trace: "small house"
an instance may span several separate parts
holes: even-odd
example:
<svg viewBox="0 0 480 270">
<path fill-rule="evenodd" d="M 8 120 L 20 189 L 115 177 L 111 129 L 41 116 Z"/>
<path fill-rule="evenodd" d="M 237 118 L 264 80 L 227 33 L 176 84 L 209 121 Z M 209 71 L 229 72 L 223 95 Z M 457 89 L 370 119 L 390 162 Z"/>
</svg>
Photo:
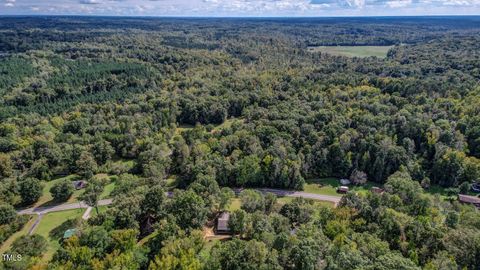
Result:
<svg viewBox="0 0 480 270">
<path fill-rule="evenodd" d="M 63 239 L 67 239 L 75 235 L 76 231 L 76 229 L 71 229 L 67 230 L 64 232 Z"/>
<path fill-rule="evenodd" d="M 467 204 L 470 204 L 475 206 L 478 208 L 480 208 L 480 198 L 478 197 L 461 194 L 459 194 L 458 197 L 459 202 Z"/>
<path fill-rule="evenodd" d="M 87 184 L 87 182 L 83 180 L 79 180 L 81 181 L 73 181 L 73 185 L 76 190 L 79 190 L 85 188 Z"/>
<path fill-rule="evenodd" d="M 341 186 L 337 188 L 337 192 L 340 193 L 348 193 L 349 189 L 349 187 L 345 186 Z"/>
<path fill-rule="evenodd" d="M 373 193 L 381 194 L 384 193 L 384 189 L 383 189 L 379 187 L 372 187 L 371 190 L 372 194 Z"/>
<path fill-rule="evenodd" d="M 224 212 L 217 218 L 216 227 L 216 233 L 219 234 L 229 234 L 230 232 L 229 226 L 228 225 L 230 216 L 229 212 Z"/>
</svg>

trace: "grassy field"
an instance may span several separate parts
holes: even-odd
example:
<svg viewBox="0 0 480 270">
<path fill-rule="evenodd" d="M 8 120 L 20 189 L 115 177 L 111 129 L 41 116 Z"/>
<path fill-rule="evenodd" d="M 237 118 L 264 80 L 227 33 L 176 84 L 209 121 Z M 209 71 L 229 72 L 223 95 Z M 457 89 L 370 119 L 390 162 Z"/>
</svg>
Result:
<svg viewBox="0 0 480 270">
<path fill-rule="evenodd" d="M 240 198 L 234 198 L 228 210 L 231 212 L 237 210 L 241 208 L 241 202 Z M 279 197 L 277 200 L 278 204 L 283 205 L 290 202 L 295 198 L 293 197 Z M 316 206 L 317 205 L 323 205 L 332 207 L 335 205 L 334 204 L 330 202 L 324 201 L 313 200 Z"/>
<path fill-rule="evenodd" d="M 185 125 L 181 125 L 177 127 L 175 131 L 175 135 L 179 135 L 184 132 L 188 130 L 192 129 L 196 126 L 192 125 L 188 125 L 184 124 Z"/>
<path fill-rule="evenodd" d="M 323 195 L 338 196 L 342 196 L 335 191 L 341 185 L 339 179 L 333 178 L 322 178 L 320 179 L 311 179 L 307 180 L 307 184 L 304 185 L 304 192 L 318 194 Z M 372 182 L 367 182 L 366 184 L 361 186 L 357 186 L 351 185 L 349 186 L 350 190 L 358 193 L 363 194 L 370 190 L 373 186 L 377 185 Z"/>
<path fill-rule="evenodd" d="M 99 213 L 103 213 L 103 212 L 107 211 L 109 206 L 103 205 L 105 206 L 98 206 L 98 209 Z M 90 214 L 90 217 L 96 216 L 97 214 L 96 210 L 97 209 L 93 208 Z M 84 209 L 84 213 L 86 210 L 87 209 Z"/>
<path fill-rule="evenodd" d="M 221 124 L 216 126 L 212 129 L 211 133 L 214 133 L 219 132 L 224 129 L 229 128 L 235 123 L 237 122 L 240 123 L 244 123 L 244 119 L 236 118 L 231 118 L 226 120 Z"/>
<path fill-rule="evenodd" d="M 314 52 L 320 52 L 338 56 L 355 57 L 369 57 L 373 56 L 381 58 L 385 58 L 389 50 L 395 46 L 319 46 L 317 47 L 309 47 L 307 51 Z"/>
<path fill-rule="evenodd" d="M 244 119 L 236 118 L 231 118 L 227 119 L 221 124 L 214 126 L 212 130 L 211 129 L 211 133 L 215 133 L 220 131 L 223 129 L 229 128 L 231 127 L 233 123 L 238 122 L 243 123 L 244 121 Z M 194 125 L 190 125 L 185 124 L 178 126 L 175 131 L 175 134 L 178 135 L 188 130 L 195 128 L 195 126 Z"/>
<path fill-rule="evenodd" d="M 101 195 L 100 194 L 100 199 L 104 199 L 109 198 L 111 193 L 115 187 L 115 182 L 112 182 L 110 183 L 105 186 L 103 191 Z"/>
<path fill-rule="evenodd" d="M 312 200 L 310 201 L 313 201 L 315 206 L 323 206 L 334 207 L 334 203 L 326 201 Z M 280 205 L 283 205 L 292 201 L 296 198 L 293 197 L 281 197 L 277 200 Z M 307 200 L 309 200 L 308 198 Z"/>
<path fill-rule="evenodd" d="M 457 196 L 456 194 L 451 194 L 451 192 L 449 192 L 449 188 L 446 188 L 439 185 L 431 185 L 429 188 L 424 190 L 425 192 L 426 193 L 431 195 L 434 196 L 438 195 L 441 199 L 446 200 L 453 197 L 454 199 L 455 197 L 456 200 Z M 468 195 L 472 196 L 476 196 L 479 194 L 470 190 L 465 194 Z"/>
<path fill-rule="evenodd" d="M 136 162 L 133 160 L 119 159 L 115 159 L 113 160 L 108 162 L 100 168 L 101 171 L 116 175 L 123 173 L 125 173 L 129 171 L 136 166 Z"/>
<path fill-rule="evenodd" d="M 229 211 L 233 211 L 237 210 L 241 208 L 241 202 L 240 198 L 234 198 L 232 201 L 231 205 L 230 203 Z"/>
<path fill-rule="evenodd" d="M 448 193 L 447 193 L 446 189 L 438 185 L 433 185 L 424 191 L 427 193 L 433 195 L 438 195 L 441 197 L 439 198 L 445 199 L 449 197 Z"/>
<path fill-rule="evenodd" d="M 77 225 L 79 220 L 86 209 L 76 209 L 72 210 L 49 213 L 44 215 L 34 233 L 41 235 L 47 239 L 48 245 L 47 251 L 42 259 L 43 262 L 50 260 L 55 252 L 60 246 L 59 240 L 63 237 L 63 233 L 68 229 L 75 228 Z M 37 218 L 36 214 L 26 224 L 22 229 L 14 234 L 5 241 L 0 248 L 0 252 L 3 253 L 7 251 L 12 243 L 19 237 L 23 235 L 27 235 L 31 227 Z M 107 207 L 101 207 L 100 212 L 104 211 Z M 93 211 L 91 215 L 95 215 Z"/>
<path fill-rule="evenodd" d="M 172 190 L 176 188 L 178 183 L 178 180 L 176 175 L 170 175 L 165 181 L 165 186 L 167 190 Z"/>
<path fill-rule="evenodd" d="M 51 205 L 58 204 L 58 202 L 53 201 L 53 197 L 51 196 L 50 189 L 53 185 L 61 181 L 66 179 L 72 181 L 80 179 L 77 175 L 70 175 L 65 177 L 55 179 L 44 183 L 43 194 L 40 198 L 32 207 L 48 206 Z M 115 188 L 115 183 L 111 182 L 105 186 L 103 193 L 101 195 L 101 199 L 109 198 L 111 191 Z M 66 203 L 78 202 L 78 198 L 83 192 L 83 190 L 75 190 L 73 194 Z M 104 174 L 100 174 L 96 176 L 103 177 L 110 177 Z"/>
<path fill-rule="evenodd" d="M 43 193 L 43 194 L 40 198 L 34 205 L 34 207 L 45 206 L 55 204 L 57 203 L 53 201 L 53 198 L 50 193 L 50 188 L 55 184 L 61 181 L 66 179 L 72 181 L 79 179 L 79 177 L 75 175 L 71 175 L 64 177 L 55 179 L 47 182 L 44 182 Z M 67 202 L 73 202 L 77 201 L 78 196 L 84 191 L 80 190 L 75 190 L 73 194 Z"/>
<path fill-rule="evenodd" d="M 56 250 L 61 246 L 59 240 L 63 237 L 63 233 L 67 230 L 76 227 L 78 223 L 78 219 L 84 214 L 85 209 L 76 209 L 72 210 L 50 213 L 46 214 L 42 219 L 37 228 L 35 234 L 43 235 L 48 241 L 48 248 L 46 253 L 44 256 L 43 261 L 47 261 L 51 259 Z"/>
</svg>

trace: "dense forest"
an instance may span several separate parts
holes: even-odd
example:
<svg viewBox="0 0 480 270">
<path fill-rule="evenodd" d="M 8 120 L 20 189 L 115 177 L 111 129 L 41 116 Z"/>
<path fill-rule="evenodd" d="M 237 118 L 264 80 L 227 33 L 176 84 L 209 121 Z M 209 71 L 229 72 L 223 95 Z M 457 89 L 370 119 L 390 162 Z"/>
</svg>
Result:
<svg viewBox="0 0 480 270">
<path fill-rule="evenodd" d="M 96 207 L 106 184 L 100 175 L 108 175 L 116 181 L 109 208 L 77 226 L 77 235 L 61 242 L 46 265 L 41 259 L 46 253 L 46 239 L 34 234 L 16 239 L 8 251 L 24 255 L 23 261 L 3 263 L 4 269 L 390 269 L 480 269 L 480 213 L 476 208 L 428 192 L 433 187 L 454 195 L 469 192 L 471 184 L 480 180 L 480 17 L 333 18 L 313 19 L 189 19 L 70 17 L 2 17 L 0 23 L 0 238 L 2 243 L 26 224 L 30 218 L 15 211 L 33 205 L 43 196 L 43 188 L 57 178 L 73 175 L 89 183 L 79 198 Z M 233 189 L 267 187 L 301 191 L 312 178 L 351 178 L 356 175 L 385 189 L 385 193 L 347 193 L 335 209 L 301 198 L 279 204 L 277 196 L 246 189 L 239 194 L 242 207 L 231 212 L 229 225 L 235 237 L 208 246 L 201 229 L 230 205 L 235 196 Z M 392 46 L 385 57 L 348 57 L 307 50 L 313 46 L 366 46 Z M 69 180 L 54 185 L 50 191 L 55 202 L 65 202 L 74 194 Z"/>
</svg>

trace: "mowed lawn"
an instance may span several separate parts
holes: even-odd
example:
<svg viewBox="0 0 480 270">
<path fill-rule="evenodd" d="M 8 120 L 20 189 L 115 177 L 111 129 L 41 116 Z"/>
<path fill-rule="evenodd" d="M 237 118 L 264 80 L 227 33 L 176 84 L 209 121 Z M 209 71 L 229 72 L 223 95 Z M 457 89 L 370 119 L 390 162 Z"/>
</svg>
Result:
<svg viewBox="0 0 480 270">
<path fill-rule="evenodd" d="M 336 192 L 337 188 L 341 185 L 339 179 L 335 178 L 321 178 L 319 179 L 311 179 L 307 180 L 307 184 L 304 185 L 304 192 L 323 195 L 337 196 L 341 196 L 343 195 Z M 349 187 L 351 191 L 363 194 L 370 190 L 373 186 L 377 186 L 379 185 L 372 182 L 368 182 L 365 184 L 360 186 L 350 185 Z"/>
<path fill-rule="evenodd" d="M 82 189 L 78 190 L 74 190 L 74 192 L 70 198 L 65 202 L 55 202 L 50 192 L 50 188 L 55 184 L 66 179 L 70 181 L 78 180 L 82 179 L 78 176 L 74 175 L 70 175 L 65 177 L 64 177 L 45 182 L 43 182 L 43 191 L 42 195 L 39 199 L 33 206 L 34 207 L 46 206 L 64 203 L 70 203 L 77 202 L 79 196 L 85 191 Z M 103 199 L 108 198 L 115 186 L 115 182 L 112 181 L 106 185 L 100 197 Z M 97 177 L 112 178 L 105 174 L 98 174 Z"/>
<path fill-rule="evenodd" d="M 74 175 L 71 175 L 64 177 L 45 182 L 43 182 L 43 194 L 39 199 L 34 205 L 34 207 L 53 205 L 51 204 L 58 204 L 53 199 L 50 192 L 50 188 L 55 184 L 61 181 L 66 179 L 72 181 L 80 179 L 78 176 Z M 78 196 L 84 192 L 81 190 L 75 190 L 73 194 L 69 199 L 67 202 L 73 202 L 77 201 Z"/>
<path fill-rule="evenodd" d="M 69 229 L 74 228 L 79 224 L 81 217 L 85 211 L 85 209 L 77 209 L 73 210 L 70 210 L 58 212 L 54 212 L 44 215 L 33 234 L 43 235 L 48 243 L 47 251 L 41 261 L 47 263 L 52 257 L 57 249 L 60 248 L 60 241 L 62 238 L 65 231 Z M 2 253 L 6 252 L 14 241 L 21 236 L 27 235 L 32 226 L 37 219 L 35 214 L 25 225 L 22 229 L 11 236 L 3 243 L 0 249 Z M 99 210 L 101 212 L 106 210 L 106 207 L 102 206 Z M 91 215 L 95 215 L 94 210 Z"/>
<path fill-rule="evenodd" d="M 47 239 L 48 243 L 48 248 L 46 253 L 44 256 L 43 261 L 49 261 L 57 249 L 60 248 L 60 242 L 59 242 L 62 238 L 65 231 L 76 227 L 81 217 L 85 211 L 85 209 L 73 209 L 75 210 L 70 210 L 58 212 L 54 212 L 44 215 L 34 233 L 41 235 Z"/>
<path fill-rule="evenodd" d="M 83 209 L 68 210 L 66 211 L 54 212 L 44 215 L 41 221 L 34 232 L 35 234 L 39 234 L 45 237 L 49 242 L 49 247 L 46 256 L 43 260 L 49 259 L 58 248 L 60 246 L 58 241 L 60 238 L 52 239 L 49 235 L 50 232 L 56 229 L 67 221 L 73 219 L 81 218 L 86 209 L 82 208 Z M 60 203 L 54 201 L 49 191 L 54 184 L 65 179 L 73 181 L 78 177 L 71 175 L 66 177 L 53 180 L 48 182 L 44 182 L 43 195 L 35 205 L 35 207 L 59 204 Z M 21 230 L 15 233 L 6 240 L 0 247 L 0 252 L 4 252 L 8 250 L 13 241 L 22 235 L 26 235 L 34 223 L 37 219 L 37 215 L 32 215 L 32 217 Z M 104 187 L 104 190 L 100 196 L 100 199 L 104 199 L 109 198 L 111 193 L 115 186 L 115 182 L 112 181 Z M 83 193 L 83 190 L 75 190 L 73 195 L 68 201 L 62 203 L 70 203 L 77 202 L 78 196 Z M 99 212 L 103 212 L 107 210 L 108 206 L 98 206 Z M 97 215 L 95 208 L 91 211 L 91 216 Z"/>
<path fill-rule="evenodd" d="M 241 208 L 241 202 L 240 198 L 234 198 L 232 201 L 228 210 L 232 212 Z"/>
<path fill-rule="evenodd" d="M 380 58 L 385 58 L 389 50 L 395 46 L 319 46 L 317 47 L 309 47 L 307 51 L 314 52 L 320 52 L 338 56 L 355 57 L 359 57 L 361 58 L 374 56 Z"/>
<path fill-rule="evenodd" d="M 100 194 L 100 199 L 106 199 L 110 197 L 111 193 L 115 187 L 116 182 L 112 182 L 110 183 L 105 186 L 103 191 L 101 195 Z"/>
<path fill-rule="evenodd" d="M 241 209 L 241 203 L 242 205 L 240 198 L 234 198 L 231 203 L 228 209 L 231 213 L 232 212 L 236 210 Z M 279 197 L 278 196 L 277 201 L 280 206 L 284 206 L 283 205 L 290 202 L 296 198 L 294 197 Z M 313 203 L 318 206 L 326 206 L 333 207 L 334 205 L 332 202 L 315 200 L 311 200 L 315 202 Z"/>
<path fill-rule="evenodd" d="M 312 201 L 315 206 L 321 206 L 334 207 L 334 203 L 328 201 L 324 201 L 309 199 L 306 200 Z M 296 197 L 282 197 L 278 198 L 277 202 L 282 206 L 285 204 L 292 202 L 295 198 Z"/>
</svg>

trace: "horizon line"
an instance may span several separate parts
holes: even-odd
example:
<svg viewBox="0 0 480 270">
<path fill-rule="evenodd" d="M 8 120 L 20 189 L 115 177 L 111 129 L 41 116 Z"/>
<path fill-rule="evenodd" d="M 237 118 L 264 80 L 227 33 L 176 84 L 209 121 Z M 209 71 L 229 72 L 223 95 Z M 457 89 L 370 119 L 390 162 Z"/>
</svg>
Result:
<svg viewBox="0 0 480 270">
<path fill-rule="evenodd" d="M 0 18 L 3 17 L 100 17 L 123 18 L 179 18 L 206 19 L 210 18 L 223 19 L 276 19 L 274 18 L 283 19 L 299 19 L 306 18 L 304 19 L 327 18 L 383 18 L 428 17 L 480 17 L 480 14 L 473 15 L 469 14 L 437 14 L 433 15 L 429 14 L 421 15 L 423 14 L 409 15 L 335 15 L 321 16 L 323 15 L 315 16 L 298 16 L 294 15 L 290 16 L 235 16 L 195 15 L 127 15 L 81 14 L 0 14 Z"/>
</svg>

